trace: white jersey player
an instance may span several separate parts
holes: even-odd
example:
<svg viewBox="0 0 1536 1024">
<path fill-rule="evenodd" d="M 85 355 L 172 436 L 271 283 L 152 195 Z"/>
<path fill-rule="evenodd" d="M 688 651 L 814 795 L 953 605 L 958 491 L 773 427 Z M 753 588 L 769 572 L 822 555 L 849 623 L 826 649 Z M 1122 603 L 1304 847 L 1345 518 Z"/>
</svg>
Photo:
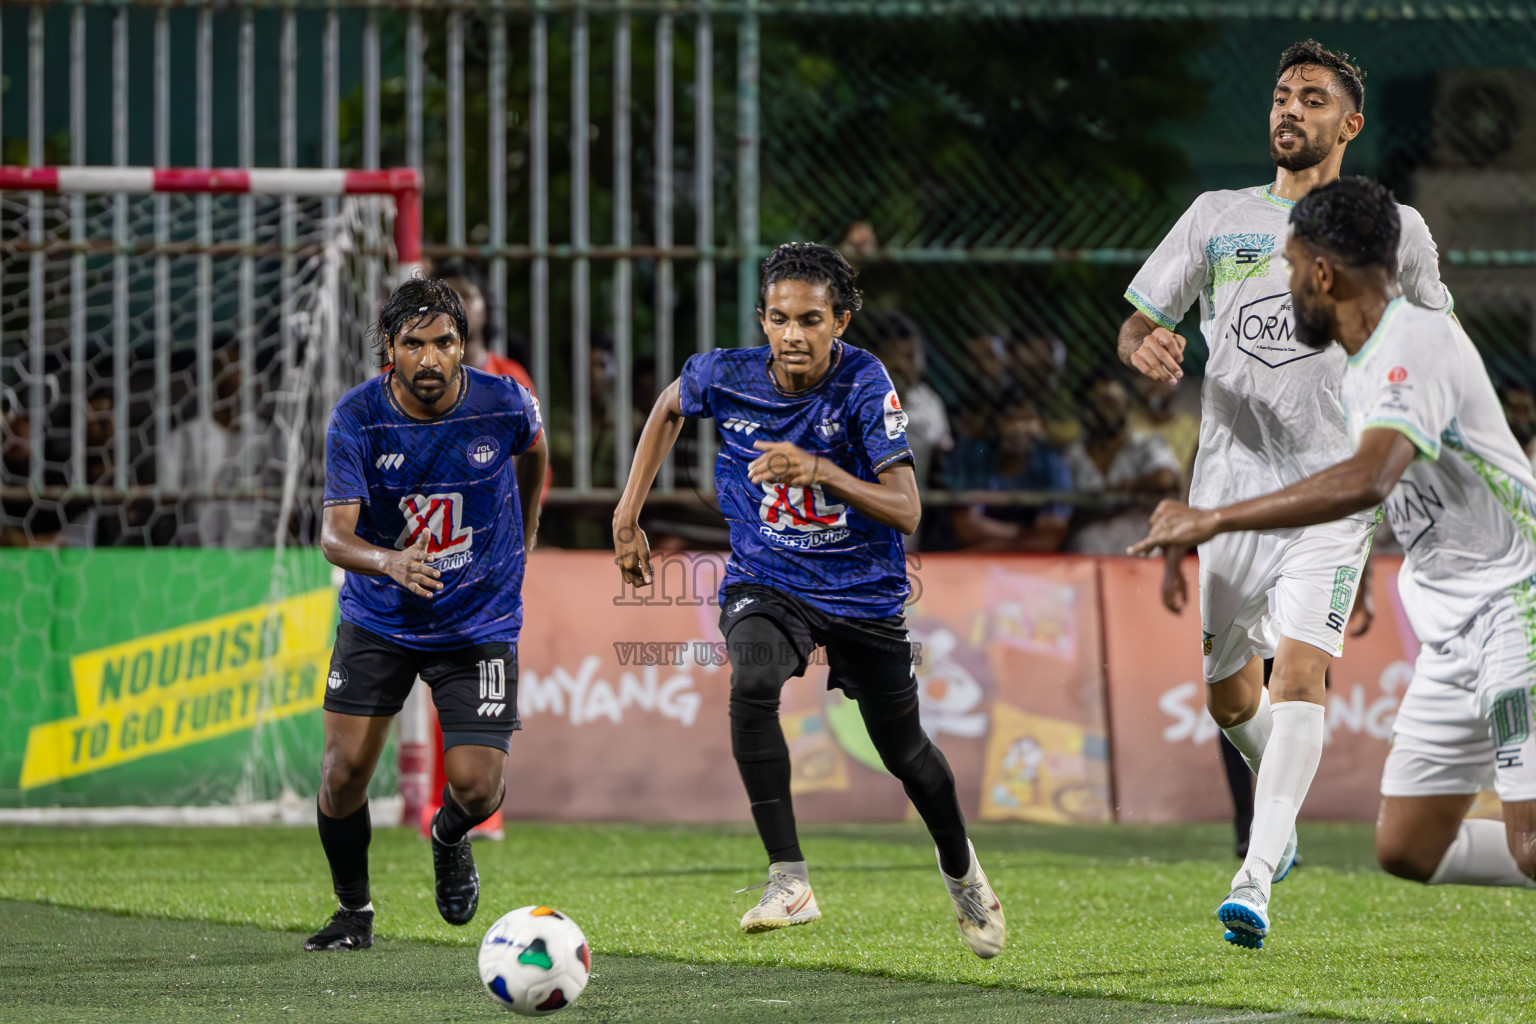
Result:
<svg viewBox="0 0 1536 1024">
<path fill-rule="evenodd" d="M 1309 349 L 1298 340 L 1282 256 L 1288 218 L 1297 200 L 1338 176 L 1346 146 L 1364 128 L 1362 75 L 1349 59 L 1308 40 L 1283 53 L 1270 110 L 1271 153 L 1278 170 L 1272 185 L 1204 194 L 1185 213 L 1133 280 L 1126 296 L 1137 308 L 1120 329 L 1119 354 L 1127 364 L 1155 379 L 1178 380 L 1185 340 L 1172 331 L 1197 298 L 1208 352 L 1199 446 L 1189 499 L 1197 506 L 1221 505 L 1282 488 L 1339 461 L 1351 452 L 1340 394 L 1345 358 L 1342 351 Z M 1369 626 L 1369 595 L 1357 595 L 1377 517 L 1372 509 L 1346 520 L 1314 527 L 1225 535 L 1200 547 L 1200 605 L 1208 710 L 1259 777 L 1251 839 L 1234 887 L 1247 877 L 1262 878 L 1264 887 L 1286 875 L 1295 857 L 1295 820 L 1306 786 L 1294 798 L 1279 798 L 1264 776 L 1272 761 L 1305 761 L 1322 742 L 1325 676 L 1331 659 L 1342 653 L 1347 623 L 1356 612 L 1355 634 Z M 1449 310 L 1452 300 L 1439 278 L 1436 248 L 1419 214 L 1401 207 L 1402 230 L 1394 258 L 1403 289 L 1422 307 Z M 1183 549 L 1170 549 L 1163 599 L 1176 612 L 1184 605 Z M 1228 931 L 1229 942 L 1257 945 L 1241 931 Z M 1274 657 L 1273 676 L 1265 690 L 1263 661 Z"/>
<path fill-rule="evenodd" d="M 1393 263 L 1398 249 L 1399 211 L 1385 187 L 1352 177 L 1316 189 L 1293 210 L 1287 250 L 1299 341 L 1348 356 L 1343 395 L 1354 455 L 1275 493 L 1207 511 L 1167 502 L 1154 513 L 1150 536 L 1131 550 L 1145 554 L 1159 546 L 1200 543 L 1232 531 L 1281 530 L 1338 520 L 1385 504 L 1391 524 L 1407 553 L 1398 585 L 1403 605 L 1422 648 L 1398 713 L 1382 781 L 1376 845 L 1381 865 L 1394 875 L 1429 883 L 1536 887 L 1536 724 L 1536 476 L 1509 427 L 1478 351 L 1453 318 L 1415 306 L 1399 290 Z M 1250 882 L 1237 887 L 1219 912 L 1233 931 L 1258 940 L 1268 931 L 1267 887 Z M 1504 803 L 1504 823 L 1464 819 L 1477 794 L 1491 783 Z M 1294 771 L 1281 796 L 1298 799 L 1306 786 Z"/>
</svg>

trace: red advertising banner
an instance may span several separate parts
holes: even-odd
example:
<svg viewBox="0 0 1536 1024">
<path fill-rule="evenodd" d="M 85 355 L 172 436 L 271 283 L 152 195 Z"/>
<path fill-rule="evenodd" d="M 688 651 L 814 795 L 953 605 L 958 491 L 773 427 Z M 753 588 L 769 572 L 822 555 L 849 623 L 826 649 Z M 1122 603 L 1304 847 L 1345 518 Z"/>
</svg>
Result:
<svg viewBox="0 0 1536 1024">
<path fill-rule="evenodd" d="M 1190 599 L 1182 616 L 1167 612 L 1160 599 L 1161 561 L 1106 557 L 1100 561 L 1117 818 L 1123 821 L 1160 822 L 1229 819 L 1231 808 L 1216 748 L 1217 728 L 1204 709 L 1195 559 L 1187 563 Z M 1397 702 L 1410 680 L 1418 646 L 1397 599 L 1396 576 L 1401 559 L 1374 559 L 1375 623 L 1366 636 L 1346 638 L 1345 653 L 1331 668 L 1325 753 L 1301 816 L 1318 820 L 1375 820 L 1379 782 Z"/>
<path fill-rule="evenodd" d="M 525 730 L 513 742 L 506 810 L 510 816 L 562 820 L 747 821 L 747 806 L 730 752 L 727 706 L 729 679 L 713 600 L 723 555 L 657 555 L 655 586 L 644 591 L 623 590 L 610 556 L 595 552 L 535 552 L 525 581 L 526 623 L 519 651 L 519 707 Z M 914 556 L 908 622 L 920 654 L 915 668 L 924 726 L 953 765 L 966 814 L 974 820 L 1103 821 L 1111 818 L 1098 583 L 1093 560 L 1069 557 Z M 819 656 L 804 677 L 792 679 L 782 695 L 782 718 L 791 753 L 797 816 L 803 821 L 888 821 L 905 819 L 911 811 L 899 784 L 882 769 L 854 704 L 825 686 L 827 668 Z"/>
</svg>

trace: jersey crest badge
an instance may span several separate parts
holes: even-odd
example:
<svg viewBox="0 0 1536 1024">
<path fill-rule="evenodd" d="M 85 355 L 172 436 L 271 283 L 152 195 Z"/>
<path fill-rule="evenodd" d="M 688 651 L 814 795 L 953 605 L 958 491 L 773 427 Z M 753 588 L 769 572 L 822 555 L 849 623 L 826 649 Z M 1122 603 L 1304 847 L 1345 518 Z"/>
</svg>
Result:
<svg viewBox="0 0 1536 1024">
<path fill-rule="evenodd" d="M 493 436 L 483 435 L 474 439 L 466 448 L 466 455 L 471 464 L 478 468 L 484 468 L 494 461 L 499 452 L 499 444 Z"/>
</svg>

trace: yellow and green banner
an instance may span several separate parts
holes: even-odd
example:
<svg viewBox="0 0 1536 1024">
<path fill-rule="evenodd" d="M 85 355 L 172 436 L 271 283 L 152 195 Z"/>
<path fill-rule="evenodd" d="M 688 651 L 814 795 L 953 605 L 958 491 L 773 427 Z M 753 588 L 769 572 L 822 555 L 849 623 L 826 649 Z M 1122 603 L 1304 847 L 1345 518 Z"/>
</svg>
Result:
<svg viewBox="0 0 1536 1024">
<path fill-rule="evenodd" d="M 119 550 L 88 551 L 0 550 L 0 571 L 19 585 L 0 592 L 0 807 L 167 805 L 215 804 L 276 798 L 284 789 L 313 794 L 322 746 L 320 713 L 336 620 L 336 595 L 328 566 L 315 550 L 287 551 L 279 562 L 271 551 Z"/>
</svg>

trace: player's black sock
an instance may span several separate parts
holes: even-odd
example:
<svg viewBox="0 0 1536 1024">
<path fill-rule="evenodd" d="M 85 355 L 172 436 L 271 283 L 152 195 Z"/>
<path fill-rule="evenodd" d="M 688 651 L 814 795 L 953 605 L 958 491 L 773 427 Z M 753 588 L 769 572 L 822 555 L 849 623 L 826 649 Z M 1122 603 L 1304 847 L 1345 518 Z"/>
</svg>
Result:
<svg viewBox="0 0 1536 1024">
<path fill-rule="evenodd" d="M 342 907 L 353 910 L 361 909 L 370 902 L 368 870 L 368 850 L 371 840 L 371 821 L 368 802 L 364 802 L 360 808 L 345 818 L 332 818 L 319 809 L 317 800 L 317 818 L 321 842 L 331 869 L 334 890 Z"/>
<path fill-rule="evenodd" d="M 438 839 L 442 842 L 451 845 L 459 843 L 471 829 L 487 820 L 495 813 L 495 808 L 483 815 L 473 815 L 452 798 L 450 785 L 445 783 L 441 796 L 441 808 L 434 819 L 433 827 Z"/>
<path fill-rule="evenodd" d="M 963 815 L 959 804 L 954 777 L 945 757 L 922 730 L 917 697 L 914 693 L 898 700 L 860 699 L 859 706 L 868 734 L 888 770 L 901 781 L 907 794 L 932 835 L 938 849 L 941 869 L 951 878 L 961 878 L 969 871 L 970 857 Z"/>
<path fill-rule="evenodd" d="M 732 686 L 729 704 L 733 753 L 751 805 L 752 815 L 771 862 L 805 860 L 798 843 L 791 796 L 791 762 L 779 719 L 779 694 L 785 681 L 797 666 L 797 660 L 789 652 L 789 641 L 781 629 L 768 617 L 753 615 L 739 621 L 732 629 L 728 641 L 732 665 Z"/>
</svg>

